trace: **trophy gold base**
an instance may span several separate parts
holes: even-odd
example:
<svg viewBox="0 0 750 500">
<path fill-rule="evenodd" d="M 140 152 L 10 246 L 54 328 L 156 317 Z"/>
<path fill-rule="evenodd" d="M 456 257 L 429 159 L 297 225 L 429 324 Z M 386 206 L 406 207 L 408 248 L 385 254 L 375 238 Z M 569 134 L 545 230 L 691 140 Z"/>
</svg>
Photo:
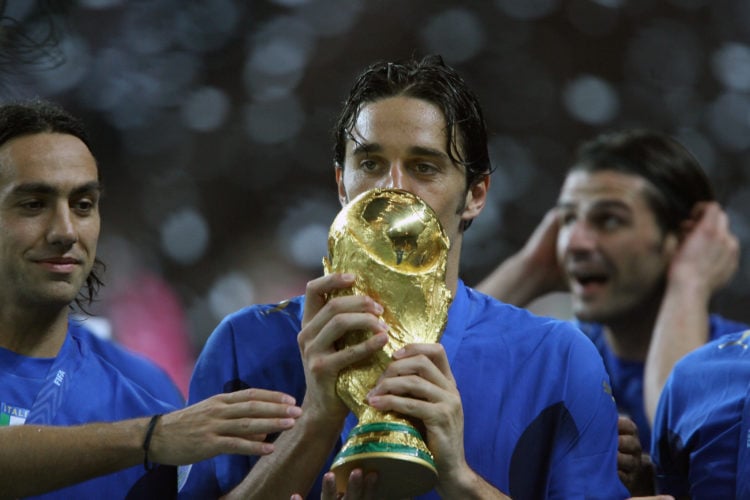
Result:
<svg viewBox="0 0 750 500">
<path fill-rule="evenodd" d="M 413 426 L 405 424 L 386 422 L 357 425 L 351 432 L 344 446 L 335 458 L 331 468 L 336 477 L 337 491 L 342 493 L 346 491 L 349 476 L 352 470 L 359 468 L 366 474 L 375 471 L 378 475 L 375 497 L 393 499 L 412 497 L 428 492 L 436 485 L 438 475 L 432 456 L 418 432 Z"/>
</svg>

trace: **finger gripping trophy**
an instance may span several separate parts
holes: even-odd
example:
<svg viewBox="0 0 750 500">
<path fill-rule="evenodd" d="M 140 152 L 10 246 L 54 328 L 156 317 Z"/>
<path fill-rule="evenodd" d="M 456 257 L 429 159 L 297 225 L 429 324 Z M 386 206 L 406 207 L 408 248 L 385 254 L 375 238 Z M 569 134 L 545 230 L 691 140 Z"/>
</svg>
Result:
<svg viewBox="0 0 750 500">
<path fill-rule="evenodd" d="M 389 340 L 384 349 L 370 358 L 342 371 L 337 379 L 337 393 L 359 420 L 332 465 L 339 492 L 345 491 L 349 473 L 355 468 L 362 468 L 364 472 L 378 471 L 378 497 L 399 498 L 414 496 L 430 490 L 438 479 L 433 458 L 417 428 L 420 424 L 394 412 L 381 412 L 366 404 L 366 396 L 390 362 L 392 353 L 410 343 L 438 342 L 446 323 L 451 295 L 445 284 L 445 276 L 449 241 L 434 211 L 417 196 L 405 191 L 390 189 L 375 189 L 361 194 L 345 206 L 335 219 L 329 231 L 329 255 L 324 261 L 325 272 L 351 272 L 357 276 L 354 286 L 341 294 L 363 294 L 371 297 L 384 307 L 382 318 L 389 326 Z M 338 348 L 358 343 L 372 335 L 368 330 L 347 333 Z"/>
</svg>

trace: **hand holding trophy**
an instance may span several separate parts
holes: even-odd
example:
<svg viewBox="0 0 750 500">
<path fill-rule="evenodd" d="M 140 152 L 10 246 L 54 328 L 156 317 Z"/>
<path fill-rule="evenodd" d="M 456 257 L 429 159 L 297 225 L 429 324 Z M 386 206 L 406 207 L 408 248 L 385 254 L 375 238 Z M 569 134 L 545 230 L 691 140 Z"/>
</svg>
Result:
<svg viewBox="0 0 750 500">
<path fill-rule="evenodd" d="M 451 295 L 445 284 L 445 276 L 449 241 L 434 211 L 417 196 L 405 191 L 390 189 L 375 189 L 361 194 L 346 205 L 334 220 L 329 232 L 329 255 L 324 261 L 325 273 L 350 272 L 357 276 L 354 287 L 341 293 L 369 295 L 385 308 L 381 318 L 389 325 L 389 341 L 380 353 L 341 372 L 337 382 L 337 393 L 358 419 L 358 425 L 352 430 L 332 466 L 339 491 L 345 491 L 350 471 L 355 468 L 378 472 L 378 495 L 387 498 L 400 498 L 418 495 L 430 490 L 437 481 L 437 474 L 432 456 L 414 422 L 394 412 L 381 412 L 367 405 L 366 396 L 390 362 L 392 353 L 410 343 L 438 342 L 446 323 Z M 366 339 L 372 332 L 349 332 L 340 348 Z"/>
</svg>

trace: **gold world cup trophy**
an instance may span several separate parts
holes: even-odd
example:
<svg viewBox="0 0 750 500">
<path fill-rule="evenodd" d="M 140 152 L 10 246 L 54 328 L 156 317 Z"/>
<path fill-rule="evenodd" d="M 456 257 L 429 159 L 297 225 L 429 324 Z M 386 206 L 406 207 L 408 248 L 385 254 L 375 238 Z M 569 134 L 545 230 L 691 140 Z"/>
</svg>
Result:
<svg viewBox="0 0 750 500">
<path fill-rule="evenodd" d="M 355 468 L 378 473 L 378 498 L 401 498 L 419 495 L 433 488 L 438 478 L 433 458 L 417 428 L 420 424 L 394 412 L 381 412 L 366 404 L 366 396 L 390 362 L 392 353 L 410 343 L 438 342 L 446 323 L 452 293 L 446 288 L 445 277 L 449 241 L 434 211 L 420 198 L 406 191 L 389 189 L 375 189 L 361 194 L 346 205 L 336 217 L 329 231 L 328 247 L 329 255 L 324 261 L 325 272 L 351 272 L 357 276 L 352 288 L 338 293 L 368 295 L 383 306 L 382 320 L 389 326 L 389 340 L 382 350 L 372 357 L 340 372 L 337 382 L 337 393 L 359 420 L 330 468 L 336 475 L 337 490 L 345 492 L 349 474 Z M 339 348 L 358 343 L 372 335 L 369 331 L 348 332 L 340 342 Z"/>
</svg>

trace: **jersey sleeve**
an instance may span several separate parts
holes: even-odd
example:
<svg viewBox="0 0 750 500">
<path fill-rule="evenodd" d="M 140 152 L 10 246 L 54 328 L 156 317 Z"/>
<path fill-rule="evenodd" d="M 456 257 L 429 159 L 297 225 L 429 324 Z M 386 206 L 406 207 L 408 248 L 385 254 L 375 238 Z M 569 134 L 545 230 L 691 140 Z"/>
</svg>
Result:
<svg viewBox="0 0 750 500">
<path fill-rule="evenodd" d="M 571 422 L 566 425 L 571 431 L 557 433 L 551 470 L 549 498 L 595 498 L 610 499 L 625 498 L 629 496 L 617 473 L 617 449 L 618 443 L 617 412 L 608 377 L 600 356 L 591 342 L 577 331 L 568 345 L 564 365 L 556 368 L 565 376 L 558 379 L 563 386 L 563 402 Z M 568 325 L 562 325 L 558 328 L 574 328 Z M 564 333 L 552 331 L 553 335 Z"/>
<path fill-rule="evenodd" d="M 749 385 L 745 396 L 742 414 L 741 428 L 739 436 L 736 481 L 737 481 L 735 498 L 750 498 L 750 387 Z"/>
<path fill-rule="evenodd" d="M 209 337 L 196 363 L 190 384 L 188 402 L 194 404 L 217 394 L 231 392 L 251 387 L 280 391 L 291 395 L 298 401 L 302 401 L 305 389 L 304 374 L 296 339 L 300 326 L 301 317 L 299 301 L 293 300 L 274 305 L 252 306 L 237 312 L 224 319 Z M 180 469 L 180 498 L 216 498 L 230 491 L 244 479 L 259 457 L 242 455 L 221 455 Z"/>
<path fill-rule="evenodd" d="M 748 346 L 750 338 L 750 332 L 745 331 L 723 336 L 699 348 L 678 361 L 667 381 L 657 406 L 652 447 L 652 457 L 656 470 L 657 491 L 675 496 L 689 495 L 694 498 L 732 498 L 735 494 L 735 484 L 740 476 L 739 469 L 743 453 L 747 446 L 744 417 L 750 370 Z"/>
<path fill-rule="evenodd" d="M 227 381 L 235 380 L 237 371 L 236 364 L 234 333 L 234 328 L 231 319 L 227 318 L 221 322 L 208 339 L 196 363 L 190 384 L 188 399 L 188 405 L 202 401 L 214 395 L 226 392 Z M 178 473 L 178 490 L 180 499 L 193 499 L 218 498 L 224 494 L 217 473 L 217 461 L 226 461 L 227 457 L 216 457 L 193 464 L 180 467 Z"/>
</svg>

